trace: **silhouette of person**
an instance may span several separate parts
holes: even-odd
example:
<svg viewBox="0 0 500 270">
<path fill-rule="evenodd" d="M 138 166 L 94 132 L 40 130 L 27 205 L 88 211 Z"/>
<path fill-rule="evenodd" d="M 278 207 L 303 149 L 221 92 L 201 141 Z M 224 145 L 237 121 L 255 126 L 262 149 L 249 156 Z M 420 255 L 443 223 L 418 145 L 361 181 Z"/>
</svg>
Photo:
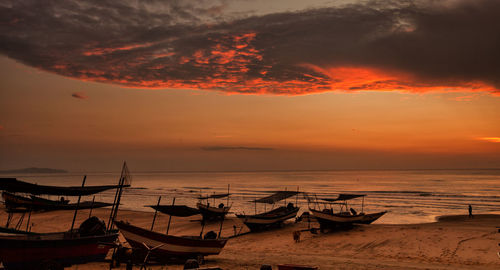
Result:
<svg viewBox="0 0 500 270">
<path fill-rule="evenodd" d="M 469 203 L 468 209 L 469 213 L 469 218 L 473 218 L 472 209 L 472 207 Z"/>
</svg>

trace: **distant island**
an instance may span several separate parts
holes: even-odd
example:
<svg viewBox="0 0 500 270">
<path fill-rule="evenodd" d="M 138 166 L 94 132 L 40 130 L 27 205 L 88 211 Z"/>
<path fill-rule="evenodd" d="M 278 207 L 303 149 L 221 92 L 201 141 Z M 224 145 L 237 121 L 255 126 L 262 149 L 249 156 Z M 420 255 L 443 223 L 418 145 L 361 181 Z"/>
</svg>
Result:
<svg viewBox="0 0 500 270">
<path fill-rule="evenodd" d="M 63 170 L 59 169 L 43 168 L 30 167 L 30 168 L 17 169 L 9 170 L 0 170 L 0 174 L 4 174 L 23 173 L 68 173 L 68 171 Z"/>
</svg>

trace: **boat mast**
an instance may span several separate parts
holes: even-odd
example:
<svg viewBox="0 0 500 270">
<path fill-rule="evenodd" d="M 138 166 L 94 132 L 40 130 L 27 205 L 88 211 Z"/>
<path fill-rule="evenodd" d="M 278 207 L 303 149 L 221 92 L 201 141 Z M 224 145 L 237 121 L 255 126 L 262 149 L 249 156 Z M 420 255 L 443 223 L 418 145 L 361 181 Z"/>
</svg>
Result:
<svg viewBox="0 0 500 270">
<path fill-rule="evenodd" d="M 153 231 L 154 226 L 156 217 L 157 217 L 158 208 L 159 204 L 160 206 L 161 196 L 159 196 L 157 204 L 157 207 L 155 208 L 155 212 L 152 223 L 151 227 L 151 231 Z"/>
<path fill-rule="evenodd" d="M 299 186 L 297 186 L 296 202 L 295 206 L 297 207 L 298 203 L 298 198 L 299 190 Z"/>
<path fill-rule="evenodd" d="M 227 194 L 228 194 L 227 197 L 227 205 L 225 206 L 229 207 L 229 196 L 230 188 L 230 184 L 228 184 L 228 188 L 227 191 L 228 189 Z"/>
<path fill-rule="evenodd" d="M 172 215 L 169 215 L 169 219 L 166 233 L 168 235 L 171 222 Z M 176 205 L 175 204 L 175 202 L 176 198 L 174 197 L 173 199 L 172 206 Z"/>
<path fill-rule="evenodd" d="M 80 202 L 81 198 L 81 195 L 79 195 L 77 203 L 74 214 L 70 231 L 71 235 L 73 234 L 74 223 L 75 223 L 76 218 Z M 85 175 L 82 182 L 82 190 L 84 186 L 85 185 L 86 179 L 87 176 Z"/>
<path fill-rule="evenodd" d="M 117 194 L 115 194 L 115 202 L 113 206 L 109 222 L 108 223 L 108 230 L 112 229 L 114 225 L 113 223 L 116 217 L 118 210 L 123 190 L 123 188 L 126 178 L 129 177 L 128 169 L 125 161 L 122 168 L 122 171 L 119 183 L 119 187 L 117 191 Z"/>
<path fill-rule="evenodd" d="M 90 208 L 89 217 L 90 218 L 92 214 L 94 204 L 95 200 L 95 194 L 93 197 L 92 203 Z"/>
</svg>

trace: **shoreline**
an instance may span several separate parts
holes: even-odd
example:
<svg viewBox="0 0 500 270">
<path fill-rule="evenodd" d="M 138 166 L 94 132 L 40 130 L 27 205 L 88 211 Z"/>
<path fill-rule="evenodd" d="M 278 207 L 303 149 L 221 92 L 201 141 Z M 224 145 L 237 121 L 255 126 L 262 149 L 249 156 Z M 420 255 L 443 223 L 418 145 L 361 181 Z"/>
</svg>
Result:
<svg viewBox="0 0 500 270">
<path fill-rule="evenodd" d="M 313 234 L 309 232 L 301 232 L 301 242 L 295 243 L 292 236 L 294 231 L 305 229 L 309 226 L 306 222 L 293 223 L 290 219 L 283 228 L 263 232 L 246 234 L 231 238 L 219 256 L 206 256 L 206 267 L 218 266 L 224 269 L 258 269 L 263 264 L 269 264 L 276 268 L 277 264 L 289 263 L 319 266 L 322 270 L 329 269 L 500 269 L 500 260 L 496 254 L 499 250 L 500 235 L 497 228 L 500 224 L 500 215 L 490 214 L 479 214 L 470 219 L 465 215 L 441 216 L 436 222 L 416 224 L 383 224 L 359 225 L 348 231 Z M 35 213 L 31 216 L 32 230 L 39 232 L 51 232 L 68 230 L 73 216 L 73 211 L 53 211 L 55 212 Z M 170 231 L 172 235 L 198 235 L 200 231 L 199 218 L 195 216 L 190 218 L 173 218 Z M 120 210 L 116 220 L 126 220 L 139 227 L 150 228 L 153 216 L 151 212 Z M 243 226 L 242 233 L 248 231 L 237 218 L 230 217 L 223 224 L 222 237 L 229 237 L 234 234 L 233 225 L 238 227 Z M 68 269 L 106 269 L 110 266 L 106 261 L 80 265 L 75 265 Z M 159 213 L 153 230 L 164 233 L 167 226 L 168 216 Z M 94 209 L 93 214 L 108 222 L 109 209 Z M 81 210 L 78 215 L 75 228 L 88 216 L 90 210 Z M 209 230 L 218 231 L 220 223 L 209 223 L 205 228 L 205 233 Z M 0 223 L 4 224 L 7 214 L 2 210 Z M 168 265 L 168 269 L 182 269 L 183 265 Z M 152 269 L 164 269 L 164 266 L 156 265 Z M 18 217 L 17 214 L 13 221 L 14 225 Z M 312 227 L 319 227 L 312 222 Z"/>
</svg>

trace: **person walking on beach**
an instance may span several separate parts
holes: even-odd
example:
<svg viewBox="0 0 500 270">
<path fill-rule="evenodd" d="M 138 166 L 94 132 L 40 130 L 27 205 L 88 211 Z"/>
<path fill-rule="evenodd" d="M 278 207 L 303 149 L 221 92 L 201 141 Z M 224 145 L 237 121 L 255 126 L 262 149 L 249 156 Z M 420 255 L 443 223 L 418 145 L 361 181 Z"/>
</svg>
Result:
<svg viewBox="0 0 500 270">
<path fill-rule="evenodd" d="M 472 209 L 472 207 L 469 203 L 468 209 L 469 213 L 469 218 L 473 218 Z"/>
</svg>

